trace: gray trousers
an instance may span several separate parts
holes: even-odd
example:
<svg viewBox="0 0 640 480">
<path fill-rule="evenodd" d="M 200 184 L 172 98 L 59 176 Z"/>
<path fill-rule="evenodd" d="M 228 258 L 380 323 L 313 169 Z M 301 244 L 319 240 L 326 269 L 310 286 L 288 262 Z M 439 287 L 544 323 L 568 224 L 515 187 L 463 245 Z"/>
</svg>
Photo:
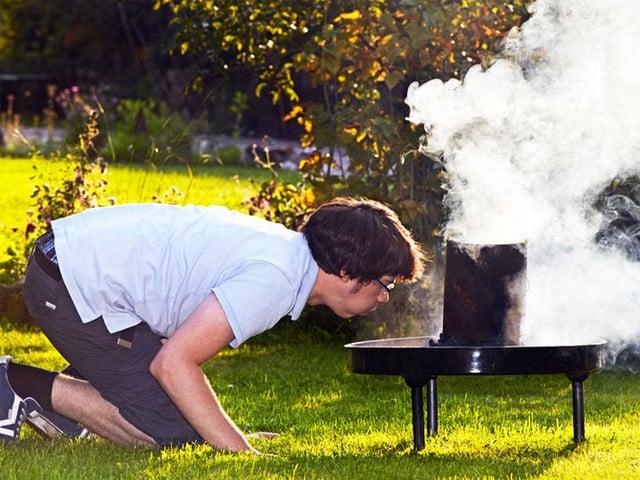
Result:
<svg viewBox="0 0 640 480">
<path fill-rule="evenodd" d="M 128 332 L 130 344 L 117 341 L 122 335 L 118 333 L 109 333 L 100 317 L 88 323 L 82 323 L 64 283 L 56 274 L 57 266 L 39 251 L 37 245 L 28 263 L 24 286 L 24 300 L 33 321 L 44 333 L 52 344 L 77 372 L 94 386 L 106 400 L 118 407 L 120 414 L 130 423 L 153 438 L 160 446 L 177 445 L 193 442 L 202 442 L 202 439 L 188 423 L 156 380 L 150 373 L 149 368 L 151 362 L 161 347 L 161 337 L 150 331 L 146 323 L 141 323 Z"/>
</svg>

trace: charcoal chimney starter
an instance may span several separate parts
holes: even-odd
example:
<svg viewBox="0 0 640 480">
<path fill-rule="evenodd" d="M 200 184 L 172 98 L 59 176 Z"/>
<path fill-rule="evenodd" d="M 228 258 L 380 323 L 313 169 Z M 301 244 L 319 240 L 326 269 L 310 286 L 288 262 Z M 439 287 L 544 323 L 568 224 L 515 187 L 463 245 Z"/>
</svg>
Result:
<svg viewBox="0 0 640 480">
<path fill-rule="evenodd" d="M 443 327 L 439 342 L 444 345 L 518 345 L 520 338 L 520 323 L 524 316 L 526 283 L 526 242 L 509 244 L 481 245 L 448 240 L 446 248 L 443 317 Z"/>
</svg>

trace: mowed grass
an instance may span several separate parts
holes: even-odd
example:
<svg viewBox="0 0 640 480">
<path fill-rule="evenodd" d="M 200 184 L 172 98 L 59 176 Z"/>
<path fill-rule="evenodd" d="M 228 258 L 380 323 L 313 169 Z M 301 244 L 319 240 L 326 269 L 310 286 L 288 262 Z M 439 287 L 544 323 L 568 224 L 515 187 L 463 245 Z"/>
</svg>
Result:
<svg viewBox="0 0 640 480">
<path fill-rule="evenodd" d="M 502 479 L 506 478 L 569 479 L 640 479 L 640 385 L 633 373 L 610 369 L 592 375 L 585 384 L 587 441 L 577 446 L 572 442 L 571 384 L 563 375 L 507 377 L 443 377 L 439 378 L 440 435 L 427 438 L 425 450 L 416 453 L 412 447 L 410 391 L 400 378 L 359 375 L 349 371 L 349 355 L 340 342 L 316 342 L 301 323 L 288 323 L 277 328 L 278 338 L 268 333 L 237 349 L 227 349 L 203 367 L 227 412 L 245 432 L 268 431 L 281 433 L 277 439 L 252 441 L 260 451 L 278 456 L 257 457 L 218 452 L 202 444 L 170 449 L 129 448 L 101 441 L 44 440 L 25 426 L 21 443 L 0 447 L 0 478 L 5 479 L 377 479 Z M 16 330 L 5 325 L 0 330 L 3 339 L 0 354 L 11 353 L 17 361 L 33 363 L 48 368 L 61 368 L 65 364 L 40 333 Z"/>
<path fill-rule="evenodd" d="M 245 432 L 270 431 L 281 433 L 277 439 L 252 441 L 260 451 L 275 455 L 258 457 L 218 452 L 204 445 L 167 449 L 129 448 L 102 441 L 43 440 L 25 426 L 20 443 L 0 447 L 0 479 L 456 479 L 640 479 L 640 383 L 637 374 L 627 370 L 607 369 L 594 374 L 585 382 L 586 442 L 574 446 L 572 426 L 571 384 L 563 375 L 488 377 L 440 377 L 438 381 L 439 399 L 439 436 L 427 438 L 425 450 L 414 452 L 411 422 L 410 391 L 401 378 L 351 374 L 348 353 L 343 347 L 344 340 L 317 339 L 303 320 L 286 322 L 237 349 L 227 349 L 203 367 L 227 412 Z M 267 179 L 263 170 L 210 167 L 196 170 L 191 177 L 186 169 L 175 168 L 161 172 L 135 167 L 114 167 L 109 170 L 110 192 L 119 203 L 145 201 L 173 185 L 187 194 L 186 203 L 218 203 L 242 210 L 241 200 L 253 192 L 249 178 Z M 40 333 L 27 329 L 18 329 L 5 319 L 0 321 L 0 355 L 11 354 L 15 360 L 51 369 L 64 368 L 65 362 Z M 30 203 L 31 160 L 0 160 L 0 218 L 4 225 L 20 221 Z"/>
<path fill-rule="evenodd" d="M 166 202 L 165 193 L 174 188 L 183 194 L 179 197 L 170 195 L 169 199 L 177 199 L 180 204 L 213 205 L 222 205 L 235 210 L 246 211 L 247 209 L 243 202 L 256 193 L 259 184 L 271 177 L 268 170 L 259 168 L 235 167 L 211 165 L 181 166 L 170 166 L 160 169 L 149 166 L 129 165 L 110 165 L 105 176 L 107 183 L 106 196 L 114 198 L 117 204 L 151 202 L 155 196 Z M 38 167 L 38 172 L 55 172 L 65 166 L 59 162 L 45 161 L 35 161 L 28 159 L 0 158 L 0 240 L 0 253 L 5 250 L 7 230 L 13 228 L 24 229 L 27 219 L 27 210 L 33 209 L 34 200 L 31 196 L 36 185 L 42 181 L 38 177 L 34 178 L 34 165 Z M 300 178 L 296 172 L 282 171 L 278 174 L 287 181 L 296 182 Z"/>
</svg>

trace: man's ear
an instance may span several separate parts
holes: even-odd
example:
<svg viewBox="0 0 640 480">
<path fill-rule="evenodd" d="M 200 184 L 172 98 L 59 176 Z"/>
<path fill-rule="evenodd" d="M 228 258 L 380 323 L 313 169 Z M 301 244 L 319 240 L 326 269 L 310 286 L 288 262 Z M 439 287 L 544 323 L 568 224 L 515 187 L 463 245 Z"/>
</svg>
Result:
<svg viewBox="0 0 640 480">
<path fill-rule="evenodd" d="M 362 281 L 352 278 L 346 274 L 344 269 L 341 269 L 339 278 L 346 284 L 349 284 L 348 288 L 351 293 L 358 293 L 364 284 Z"/>
<path fill-rule="evenodd" d="M 340 272 L 340 279 L 344 282 L 349 282 L 351 279 L 346 273 L 344 269 L 341 269 Z"/>
</svg>

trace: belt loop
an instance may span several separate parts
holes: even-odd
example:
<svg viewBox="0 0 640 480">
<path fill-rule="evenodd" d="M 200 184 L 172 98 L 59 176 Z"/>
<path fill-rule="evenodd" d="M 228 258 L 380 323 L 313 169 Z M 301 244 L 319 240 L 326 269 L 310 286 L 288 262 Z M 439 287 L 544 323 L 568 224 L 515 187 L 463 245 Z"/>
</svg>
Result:
<svg viewBox="0 0 640 480">
<path fill-rule="evenodd" d="M 118 337 L 116 341 L 117 345 L 127 349 L 132 349 L 133 343 L 132 344 L 134 332 L 137 325 L 135 325 L 124 330 L 118 333 Z"/>
</svg>

